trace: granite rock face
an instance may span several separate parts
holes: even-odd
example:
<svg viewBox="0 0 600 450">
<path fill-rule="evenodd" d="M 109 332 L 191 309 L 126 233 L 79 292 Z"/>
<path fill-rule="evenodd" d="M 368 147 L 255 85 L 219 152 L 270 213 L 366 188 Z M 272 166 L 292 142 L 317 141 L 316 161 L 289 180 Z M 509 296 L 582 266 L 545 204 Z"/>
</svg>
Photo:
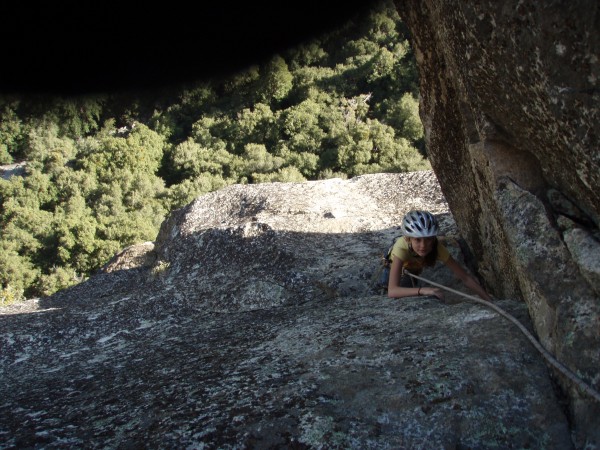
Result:
<svg viewBox="0 0 600 450">
<path fill-rule="evenodd" d="M 600 298 L 598 294 L 598 259 L 600 211 L 600 146 L 598 128 L 600 121 L 600 91 L 598 86 L 600 71 L 600 7 L 597 1 L 551 2 L 493 1 L 459 2 L 440 0 L 397 0 L 398 12 L 410 29 L 420 73 L 421 109 L 430 160 L 457 224 L 487 288 L 499 297 L 522 298 L 527 304 L 537 333 L 552 352 L 571 362 L 588 382 L 600 390 Z M 599 403 L 585 399 L 561 380 L 570 398 L 570 408 L 577 431 L 577 445 L 600 446 Z"/>
<path fill-rule="evenodd" d="M 343 448 L 362 449 L 499 448 L 574 449 L 569 421 L 554 371 L 516 327 L 491 309 L 449 292 L 443 301 L 427 297 L 391 300 L 370 287 L 380 254 L 398 233 L 399 220 L 408 209 L 425 208 L 438 215 L 449 251 L 464 265 L 461 237 L 433 172 L 369 175 L 347 180 L 232 186 L 204 196 L 169 216 L 153 244 L 122 252 L 105 270 L 80 284 L 46 299 L 36 299 L 0 310 L 0 448 L 202 448 L 206 449 Z M 496 303 L 533 332 L 526 303 L 508 297 Z M 464 292 L 442 264 L 424 271 L 424 277 Z"/>
</svg>

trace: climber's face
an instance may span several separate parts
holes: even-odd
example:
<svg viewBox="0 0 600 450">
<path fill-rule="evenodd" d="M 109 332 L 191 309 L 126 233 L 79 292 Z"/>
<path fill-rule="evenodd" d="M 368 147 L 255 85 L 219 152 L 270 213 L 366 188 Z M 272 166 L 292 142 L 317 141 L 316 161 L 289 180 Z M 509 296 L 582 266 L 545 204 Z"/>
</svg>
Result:
<svg viewBox="0 0 600 450">
<path fill-rule="evenodd" d="M 419 256 L 424 257 L 432 251 L 435 240 L 435 237 L 424 237 L 426 238 L 418 237 L 410 237 L 410 244 L 414 252 L 418 254 Z"/>
</svg>

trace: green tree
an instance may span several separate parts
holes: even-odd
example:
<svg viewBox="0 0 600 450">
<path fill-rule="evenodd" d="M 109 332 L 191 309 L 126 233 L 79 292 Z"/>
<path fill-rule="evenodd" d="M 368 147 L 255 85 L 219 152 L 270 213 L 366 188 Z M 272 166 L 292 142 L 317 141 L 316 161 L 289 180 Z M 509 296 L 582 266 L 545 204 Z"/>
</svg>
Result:
<svg viewBox="0 0 600 450">
<path fill-rule="evenodd" d="M 336 71 L 332 68 L 328 67 L 315 67 L 309 66 L 307 67 L 300 67 L 293 72 L 294 79 L 293 84 L 293 91 L 289 94 L 293 101 L 299 103 L 304 100 L 311 99 L 319 102 L 322 106 L 329 101 L 328 97 L 333 93 L 331 89 L 323 90 L 328 87 L 329 81 L 336 75 Z"/>
<path fill-rule="evenodd" d="M 282 137 L 287 147 L 293 152 L 305 152 L 318 153 L 325 133 L 321 127 L 319 121 L 321 110 L 320 105 L 311 100 L 306 100 L 301 103 L 287 109 L 283 112 L 281 117 Z"/>
<path fill-rule="evenodd" d="M 294 72 L 309 66 L 317 66 L 326 64 L 328 57 L 328 53 L 323 49 L 321 41 L 318 39 L 313 39 L 311 41 L 301 44 L 296 47 L 289 49 L 286 54 L 289 61 L 290 70 Z"/>
<path fill-rule="evenodd" d="M 327 168 L 319 172 L 317 179 L 320 180 L 330 179 L 335 178 L 346 179 L 348 178 L 347 174 L 346 174 L 342 172 L 336 172 L 331 169 Z"/>
<path fill-rule="evenodd" d="M 86 96 L 69 98 L 65 98 L 54 96 L 48 99 L 48 104 L 47 109 L 44 115 L 44 120 L 60 125 L 60 136 L 69 136 L 74 138 L 85 136 L 99 128 L 99 120 L 101 116 L 105 99 L 101 94 L 97 96 Z"/>
<path fill-rule="evenodd" d="M 196 177 L 204 173 L 208 173 L 213 175 L 226 176 L 231 173 L 235 158 L 235 156 L 222 149 L 223 148 L 214 150 L 203 146 L 195 142 L 190 138 L 175 147 L 171 153 L 171 162 L 172 166 L 175 170 L 179 171 L 183 179 Z"/>
<path fill-rule="evenodd" d="M 0 279 L 1 289 L 10 289 L 24 290 L 27 295 L 35 295 L 32 286 L 47 262 L 45 247 L 52 235 L 52 213 L 41 209 L 52 197 L 48 195 L 52 190 L 47 178 L 43 173 L 35 172 L 29 178 L 13 177 L 9 180 L 0 180 Z"/>
<path fill-rule="evenodd" d="M 120 240 L 119 236 L 124 236 L 124 244 L 129 245 L 134 243 L 129 236 L 138 235 L 144 240 L 152 240 L 157 229 L 163 219 L 166 212 L 160 199 L 164 194 L 164 182 L 154 175 L 141 172 L 131 172 L 126 169 L 119 169 L 115 174 L 115 178 L 109 183 L 102 184 L 95 194 L 94 213 L 100 225 L 105 239 Z M 114 227 L 127 223 L 126 216 L 136 216 L 133 222 L 139 222 L 137 230 L 119 230 Z M 149 231 L 150 227 L 154 227 L 154 231 Z"/>
<path fill-rule="evenodd" d="M 287 167 L 293 167 L 299 171 L 305 179 L 314 179 L 319 169 L 320 157 L 316 154 L 308 152 L 298 152 L 290 151 L 284 144 L 278 152 L 278 154 L 284 161 L 284 165 Z"/>
<path fill-rule="evenodd" d="M 274 172 L 266 174 L 252 174 L 256 178 L 256 182 L 260 183 L 267 182 L 301 182 L 306 181 L 306 179 L 299 170 L 294 167 L 283 167 Z"/>
<path fill-rule="evenodd" d="M 75 270 L 68 266 L 53 266 L 48 273 L 41 274 L 36 281 L 35 286 L 36 291 L 39 295 L 48 296 L 58 291 L 77 284 L 83 280 L 84 278 L 79 275 Z"/>
<path fill-rule="evenodd" d="M 51 174 L 57 173 L 63 170 L 66 164 L 75 158 L 77 151 L 74 140 L 68 137 L 59 137 L 59 128 L 57 124 L 49 121 L 44 121 L 37 124 L 37 126 L 30 128 L 25 138 L 24 151 L 24 156 L 28 160 L 31 167 L 38 167 L 46 173 Z"/>
<path fill-rule="evenodd" d="M 54 216 L 54 240 L 56 244 L 55 252 L 56 264 L 62 267 L 71 267 L 79 273 L 88 273 L 94 269 L 96 262 L 92 256 L 96 249 L 97 245 L 96 235 L 97 223 L 90 208 L 86 204 L 85 199 L 80 196 L 72 196 L 65 204 L 58 207 Z"/>
<path fill-rule="evenodd" d="M 403 94 L 399 101 L 390 105 L 387 111 L 387 116 L 388 121 L 395 129 L 399 130 L 399 134 L 412 142 L 416 142 L 423 138 L 424 134 L 423 126 L 419 116 L 419 104 L 418 100 L 414 98 L 410 92 Z"/>
<path fill-rule="evenodd" d="M 366 82 L 372 83 L 384 77 L 389 77 L 393 73 L 395 61 L 394 53 L 385 48 L 380 49 L 370 62 L 370 72 L 366 78 Z"/>
<path fill-rule="evenodd" d="M 0 241 L 0 287 L 2 291 L 9 290 L 24 291 L 26 297 L 36 293 L 32 293 L 30 287 L 39 276 L 40 272 L 40 268 L 35 266 L 30 259 L 25 256 L 20 255 L 18 251 L 10 246 L 10 244 L 4 239 Z"/>
<path fill-rule="evenodd" d="M 189 203 L 199 196 L 222 188 L 229 184 L 233 184 L 231 180 L 227 181 L 223 179 L 220 175 L 216 175 L 207 173 L 203 173 L 191 178 L 185 179 L 180 183 L 169 187 L 165 196 L 170 210 L 181 208 Z"/>
<path fill-rule="evenodd" d="M 243 168 L 241 174 L 247 176 L 251 176 L 253 180 L 258 179 L 257 174 L 263 174 L 275 171 L 281 167 L 284 162 L 283 158 L 276 156 L 274 156 L 268 152 L 264 145 L 260 144 L 246 144 L 242 158 Z"/>
<path fill-rule="evenodd" d="M 223 84 L 223 90 L 226 95 L 245 96 L 249 96 L 253 97 L 256 90 L 257 85 L 260 81 L 261 76 L 260 71 L 260 67 L 257 65 L 252 65 L 247 68 L 227 78 Z"/>
<path fill-rule="evenodd" d="M 374 6 L 371 13 L 368 17 L 363 26 L 364 30 L 363 34 L 367 37 L 368 40 L 376 43 L 383 47 L 387 46 L 394 43 L 399 39 L 398 24 L 400 18 L 393 3 L 389 2 L 380 2 Z"/>
<path fill-rule="evenodd" d="M 365 168 L 371 159 L 373 147 L 373 143 L 369 138 L 369 128 L 367 124 L 362 123 L 358 123 L 351 131 L 343 141 L 341 139 L 338 151 L 338 164 L 342 171 L 352 176 L 363 174 L 368 172 Z"/>
<path fill-rule="evenodd" d="M 0 98 L 0 164 L 9 164 L 13 162 L 14 157 L 19 154 L 22 140 L 22 121 L 16 112 L 19 102 L 15 100 L 4 99 Z"/>
<path fill-rule="evenodd" d="M 262 102 L 267 104 L 273 101 L 280 101 L 284 99 L 293 87 L 293 77 L 284 59 L 279 55 L 275 55 L 261 70 L 260 83 L 258 89 L 259 97 Z"/>
<path fill-rule="evenodd" d="M 82 197 L 91 201 L 98 188 L 98 181 L 94 173 L 90 173 L 80 170 L 66 168 L 53 177 L 53 184 L 56 189 L 55 202 L 59 204 L 66 202 L 72 197 Z"/>
<path fill-rule="evenodd" d="M 225 128 L 224 124 L 224 119 L 211 116 L 201 116 L 192 126 L 191 138 L 197 143 L 204 147 L 217 150 L 218 149 L 227 150 L 227 144 L 224 139 L 221 138 L 220 133 Z"/>
<path fill-rule="evenodd" d="M 82 159 L 81 164 L 86 171 L 95 172 L 100 180 L 111 180 L 118 169 L 124 169 L 134 172 L 138 171 L 153 174 L 158 171 L 165 148 L 165 142 L 164 138 L 143 124 L 135 124 L 131 131 L 126 130 L 121 137 L 115 128 L 109 122 L 101 133 L 96 139 L 89 139 L 83 144 L 81 153 Z"/>
<path fill-rule="evenodd" d="M 275 116 L 269 106 L 263 103 L 257 103 L 251 108 L 245 108 L 237 114 L 230 127 L 227 138 L 235 142 L 236 148 L 244 148 L 246 144 L 253 143 L 267 144 L 271 143 L 276 139 L 273 134 L 273 130 L 276 120 Z"/>
</svg>

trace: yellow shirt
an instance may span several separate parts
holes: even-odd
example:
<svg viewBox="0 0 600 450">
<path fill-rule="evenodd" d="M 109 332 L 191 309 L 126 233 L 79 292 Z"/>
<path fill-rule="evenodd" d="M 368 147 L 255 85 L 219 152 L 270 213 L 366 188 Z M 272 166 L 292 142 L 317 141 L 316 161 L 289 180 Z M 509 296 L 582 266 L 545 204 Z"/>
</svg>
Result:
<svg viewBox="0 0 600 450">
<path fill-rule="evenodd" d="M 404 237 L 400 237 L 396 241 L 392 249 L 391 255 L 394 256 L 403 261 L 403 267 L 416 274 L 421 272 L 424 266 L 424 258 L 420 257 L 410 250 L 409 251 L 408 243 Z M 437 260 L 444 263 L 448 261 L 450 254 L 444 245 L 441 243 L 438 237 L 437 246 Z"/>
</svg>

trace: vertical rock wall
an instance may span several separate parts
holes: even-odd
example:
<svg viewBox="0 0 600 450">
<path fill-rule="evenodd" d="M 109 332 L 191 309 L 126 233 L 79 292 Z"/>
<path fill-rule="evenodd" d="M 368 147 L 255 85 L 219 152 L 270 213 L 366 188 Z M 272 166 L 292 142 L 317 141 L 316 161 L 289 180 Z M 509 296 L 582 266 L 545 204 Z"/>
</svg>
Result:
<svg viewBox="0 0 600 450">
<path fill-rule="evenodd" d="M 486 286 L 498 297 L 522 298 L 526 302 L 542 344 L 596 390 L 600 389 L 600 233 L 600 154 L 599 143 L 600 103 L 599 76 L 600 6 L 595 0 L 524 2 L 520 0 L 453 2 L 445 0 L 396 0 L 398 12 L 410 29 L 420 73 L 421 107 L 430 160 L 458 226 L 474 256 L 473 261 Z M 556 377 L 569 400 L 569 410 L 573 420 L 575 446 L 600 445 L 599 404 L 560 376 Z"/>
</svg>

